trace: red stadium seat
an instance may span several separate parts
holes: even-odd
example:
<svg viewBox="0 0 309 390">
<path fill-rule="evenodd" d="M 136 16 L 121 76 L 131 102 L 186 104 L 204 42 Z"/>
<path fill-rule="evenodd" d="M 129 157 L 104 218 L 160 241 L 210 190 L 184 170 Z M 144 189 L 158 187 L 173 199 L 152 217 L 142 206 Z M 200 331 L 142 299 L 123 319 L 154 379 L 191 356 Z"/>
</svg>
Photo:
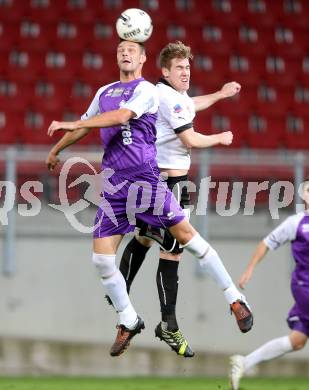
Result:
<svg viewBox="0 0 309 390">
<path fill-rule="evenodd" d="M 8 78 L 17 82 L 29 82 L 33 81 L 42 76 L 45 68 L 45 56 L 41 52 L 35 53 L 31 53 L 26 51 L 12 50 L 7 55 L 7 63 L 6 74 Z"/>
<path fill-rule="evenodd" d="M 19 22 L 24 16 L 26 12 L 27 8 L 27 6 L 26 1 L 12 0 L 8 1 L 4 1 L 0 2 L 0 10 L 1 20 L 2 18 L 5 20 L 10 23 L 13 22 Z"/>
<path fill-rule="evenodd" d="M 231 145 L 231 147 L 236 148 L 243 147 L 247 145 L 247 141 L 248 125 L 247 116 L 248 115 L 244 114 L 237 115 L 237 113 L 234 114 L 229 116 L 230 126 L 230 131 L 232 131 L 233 135 L 233 141 Z"/>
<path fill-rule="evenodd" d="M 194 27 L 188 26 L 188 42 L 192 47 L 194 51 L 208 55 L 228 55 L 230 52 L 233 45 L 237 40 L 237 32 L 236 28 L 232 27 L 227 28 L 223 26 L 211 24 L 209 23 L 199 27 Z"/>
<path fill-rule="evenodd" d="M 76 77 L 81 67 L 82 59 L 82 55 L 62 52 L 53 52 L 51 51 L 46 53 L 45 59 L 46 65 L 43 74 L 44 78 L 53 82 L 68 82 Z"/>
<path fill-rule="evenodd" d="M 116 55 L 116 48 L 119 42 L 119 38 L 115 30 L 113 22 L 109 22 L 103 18 L 103 22 L 95 23 L 91 25 L 84 29 L 84 33 L 87 34 L 87 40 L 89 43 L 88 49 L 99 53 L 103 53 L 109 55 Z"/>
<path fill-rule="evenodd" d="M 211 122 L 211 114 L 207 111 L 202 111 L 196 113 L 193 123 L 195 131 L 199 132 L 203 134 L 212 134 L 213 132 Z"/>
<path fill-rule="evenodd" d="M 301 64 L 299 60 L 295 59 L 290 59 L 279 56 L 274 55 L 270 55 L 265 58 L 265 67 L 263 77 L 269 84 L 285 87 L 286 86 L 294 86 L 297 81 L 301 78 Z"/>
<path fill-rule="evenodd" d="M 245 145 L 245 135 L 247 131 L 247 123 L 246 116 L 234 116 L 226 115 L 224 111 L 219 111 L 215 106 L 211 109 L 207 109 L 206 111 L 202 111 L 196 114 L 194 121 L 194 126 L 195 130 L 207 135 L 215 134 L 226 131 L 232 131 L 233 135 L 233 141 L 230 147 L 241 147 Z"/>
<path fill-rule="evenodd" d="M 268 47 L 267 34 L 267 30 L 258 28 L 258 26 L 253 25 L 255 26 L 243 24 L 239 26 L 237 33 L 237 39 L 233 41 L 233 45 L 232 50 L 237 53 L 251 57 L 252 56 L 255 58 L 264 54 Z"/>
<path fill-rule="evenodd" d="M 257 98 L 257 93 L 255 87 L 248 87 L 244 84 L 242 90 L 238 94 L 233 97 L 224 99 L 216 103 L 214 107 L 226 115 L 231 116 L 241 116 L 246 115 L 251 108 L 256 104 Z"/>
<path fill-rule="evenodd" d="M 275 16 L 269 8 L 269 2 L 261 0 L 262 1 L 247 1 L 247 6 L 245 9 L 243 8 L 240 21 L 249 25 L 257 25 L 261 27 L 271 27 L 275 22 Z"/>
<path fill-rule="evenodd" d="M 0 143 L 1 145 L 6 144 L 12 144 L 19 143 L 20 139 L 20 135 L 19 131 L 20 127 L 20 112 L 8 111 L 9 110 L 5 111 L 0 111 Z"/>
<path fill-rule="evenodd" d="M 48 26 L 39 21 L 35 22 L 26 20 L 23 20 L 19 25 L 19 41 L 17 46 L 19 50 L 32 52 L 37 51 L 43 51 L 49 47 L 50 41 L 48 32 L 49 32 Z"/>
<path fill-rule="evenodd" d="M 259 115 L 262 120 L 260 129 L 256 129 L 252 120 L 252 115 L 249 119 L 249 129 L 247 137 L 248 146 L 252 148 L 275 148 L 282 147 L 283 143 L 284 127 L 284 121 L 279 117 L 275 118 L 271 118 Z"/>
<path fill-rule="evenodd" d="M 287 121 L 286 119 L 284 138 L 285 146 L 290 149 L 295 149 L 302 150 L 300 149 L 309 150 L 309 120 L 307 117 L 306 119 L 302 118 L 297 118 L 298 120 L 298 129 L 293 130 L 289 124 L 288 118 Z"/>
<path fill-rule="evenodd" d="M 194 83 L 202 87 L 211 84 L 211 85 L 215 84 L 219 86 L 228 79 L 227 76 L 229 72 L 229 62 L 228 57 L 220 56 L 209 56 L 202 53 L 196 53 L 195 60 L 192 65 L 192 80 L 194 80 Z"/>
<path fill-rule="evenodd" d="M 55 23 L 63 19 L 63 15 L 64 9 L 66 2 L 61 2 L 49 1 L 43 2 L 29 1 L 28 0 L 29 4 L 26 8 L 25 13 L 24 20 L 28 20 L 44 24 Z"/>
<path fill-rule="evenodd" d="M 13 47 L 17 47 L 18 43 L 19 43 L 19 23 L 11 23 L 6 20 L 1 21 L 0 19 L 0 51 L 10 51 Z"/>
<path fill-rule="evenodd" d="M 49 25 L 48 30 L 50 44 L 49 48 L 56 51 L 68 53 L 75 52 L 83 51 L 84 49 L 88 48 L 92 41 L 91 32 L 91 28 L 93 28 L 93 25 L 84 25 L 80 23 L 75 23 L 64 21 L 62 21 L 55 24 Z"/>
<path fill-rule="evenodd" d="M 56 134 L 56 137 L 49 137 L 47 134 L 47 130 L 51 122 L 56 119 L 54 116 L 42 113 L 43 112 L 33 112 L 29 111 L 25 113 L 23 120 L 21 124 L 22 128 L 22 132 L 21 136 L 23 144 L 39 145 L 54 144 L 57 139 L 57 135 L 59 139 L 60 135 Z"/>
</svg>

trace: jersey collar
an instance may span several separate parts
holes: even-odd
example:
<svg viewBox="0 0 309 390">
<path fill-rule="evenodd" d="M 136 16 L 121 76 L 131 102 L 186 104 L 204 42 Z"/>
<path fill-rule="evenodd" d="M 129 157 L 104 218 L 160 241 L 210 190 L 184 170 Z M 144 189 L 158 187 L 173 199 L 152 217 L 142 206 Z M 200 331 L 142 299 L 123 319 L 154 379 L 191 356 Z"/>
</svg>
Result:
<svg viewBox="0 0 309 390">
<path fill-rule="evenodd" d="M 159 80 L 159 84 L 160 83 L 164 84 L 170 87 L 175 90 L 176 90 L 166 79 L 162 78 L 160 78 Z"/>
</svg>

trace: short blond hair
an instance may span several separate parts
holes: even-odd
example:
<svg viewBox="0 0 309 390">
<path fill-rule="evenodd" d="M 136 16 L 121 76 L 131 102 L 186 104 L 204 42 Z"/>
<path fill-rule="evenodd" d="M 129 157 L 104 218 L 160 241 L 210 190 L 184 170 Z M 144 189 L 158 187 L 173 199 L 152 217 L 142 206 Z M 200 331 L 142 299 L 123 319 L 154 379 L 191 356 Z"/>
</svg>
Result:
<svg viewBox="0 0 309 390">
<path fill-rule="evenodd" d="M 192 60 L 193 58 L 190 47 L 185 45 L 180 41 L 175 41 L 177 42 L 167 44 L 161 51 L 159 57 L 159 63 L 161 68 L 165 68 L 170 69 L 172 59 L 176 58 L 183 59 L 187 59 Z"/>
</svg>

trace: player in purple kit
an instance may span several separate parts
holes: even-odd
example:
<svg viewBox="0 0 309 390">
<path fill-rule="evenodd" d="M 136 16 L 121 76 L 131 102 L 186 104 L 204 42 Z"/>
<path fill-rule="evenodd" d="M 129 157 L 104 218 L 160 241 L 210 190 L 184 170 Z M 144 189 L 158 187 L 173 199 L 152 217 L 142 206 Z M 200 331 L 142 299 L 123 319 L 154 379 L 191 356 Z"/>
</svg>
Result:
<svg viewBox="0 0 309 390">
<path fill-rule="evenodd" d="M 69 122 L 53 121 L 47 131 L 50 136 L 59 130 L 66 130 L 67 134 L 53 147 L 47 159 L 47 165 L 51 169 L 57 164 L 59 152 L 82 137 L 93 128 L 99 127 L 104 150 L 102 163 L 103 177 L 102 204 L 96 215 L 93 245 L 93 262 L 98 270 L 102 282 L 119 316 L 118 334 L 110 352 L 112 356 L 118 356 L 127 348 L 132 338 L 144 328 L 144 323 L 133 308 L 128 295 L 124 278 L 116 265 L 116 252 L 124 234 L 134 231 L 135 218 L 155 227 L 167 228 L 180 244 L 199 260 L 201 267 L 206 268 L 208 272 L 217 283 L 223 286 L 225 297 L 231 304 L 243 298 L 233 283 L 216 251 L 199 235 L 186 219 L 182 209 L 171 192 L 160 178 L 156 161 L 155 136 L 155 123 L 158 106 L 158 96 L 156 88 L 141 77 L 141 73 L 146 57 L 143 45 L 127 41 L 120 41 L 117 50 L 117 60 L 120 71 L 120 81 L 110 84 L 99 89 L 86 113 L 81 120 Z M 246 322 L 248 317 L 240 320 Z"/>
<path fill-rule="evenodd" d="M 248 355 L 245 356 L 237 355 L 232 356 L 230 360 L 230 373 L 231 389 L 238 390 L 240 380 L 247 370 L 261 362 L 279 357 L 289 352 L 296 351 L 302 349 L 305 345 L 309 336 L 309 177 L 303 184 L 303 197 L 305 204 L 305 211 L 289 217 L 275 229 L 263 240 L 258 245 L 245 272 L 240 276 L 239 285 L 242 289 L 250 280 L 256 265 L 263 259 L 269 249 L 274 250 L 289 241 L 291 245 L 292 254 L 295 261 L 295 268 L 292 274 L 291 283 L 291 289 L 295 302 L 288 315 L 287 322 L 291 331 L 289 335 L 274 339 L 268 342 Z"/>
</svg>

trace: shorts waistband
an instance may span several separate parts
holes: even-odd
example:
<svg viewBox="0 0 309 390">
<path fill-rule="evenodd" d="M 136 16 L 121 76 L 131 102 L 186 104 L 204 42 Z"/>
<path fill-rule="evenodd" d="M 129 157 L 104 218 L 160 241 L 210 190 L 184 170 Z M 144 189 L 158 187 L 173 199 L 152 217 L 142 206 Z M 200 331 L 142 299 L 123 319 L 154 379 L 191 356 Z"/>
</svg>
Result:
<svg viewBox="0 0 309 390">
<path fill-rule="evenodd" d="M 144 171 L 149 170 L 149 167 L 154 168 L 158 168 L 158 166 L 156 160 L 150 160 L 140 165 L 127 168 L 119 170 L 115 170 L 115 174 L 120 176 L 128 173 L 133 174 L 138 174 Z M 106 167 L 104 169 L 108 168 L 110 167 Z"/>
</svg>

